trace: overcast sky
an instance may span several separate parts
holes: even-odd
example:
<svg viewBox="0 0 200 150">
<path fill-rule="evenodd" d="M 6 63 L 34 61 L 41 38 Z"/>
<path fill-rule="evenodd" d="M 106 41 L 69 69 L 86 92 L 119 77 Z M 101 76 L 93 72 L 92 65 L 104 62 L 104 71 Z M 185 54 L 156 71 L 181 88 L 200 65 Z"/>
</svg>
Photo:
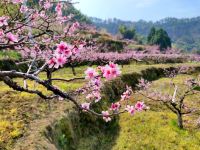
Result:
<svg viewBox="0 0 200 150">
<path fill-rule="evenodd" d="M 145 20 L 150 21 L 150 20 L 155 21 L 162 19 L 166 17 L 172 17 L 183 18 L 200 16 L 200 0 L 75 0 L 79 2 L 80 3 L 75 5 L 75 7 L 79 9 L 83 13 L 89 16 L 96 17 L 104 19 L 113 18 L 118 18 L 124 20 L 136 21 L 141 19 Z"/>
</svg>

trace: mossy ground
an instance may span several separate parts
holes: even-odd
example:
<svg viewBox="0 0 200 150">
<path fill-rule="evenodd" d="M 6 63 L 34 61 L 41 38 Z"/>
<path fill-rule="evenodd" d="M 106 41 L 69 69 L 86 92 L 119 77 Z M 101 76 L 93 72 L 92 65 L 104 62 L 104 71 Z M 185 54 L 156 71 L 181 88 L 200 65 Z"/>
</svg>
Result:
<svg viewBox="0 0 200 150">
<path fill-rule="evenodd" d="M 66 105 L 66 109 L 69 104 L 65 102 L 59 102 L 55 101 L 51 102 L 51 110 L 49 110 L 49 106 L 47 102 L 44 101 L 37 96 L 28 94 L 23 92 L 22 93 L 14 91 L 5 85 L 4 83 L 0 82 L 0 148 L 6 149 L 10 149 L 14 142 L 21 137 L 25 136 L 28 131 L 30 126 L 33 121 L 44 118 L 48 118 L 49 114 L 53 111 L 59 110 L 60 106 Z M 125 149 L 122 147 L 127 147 L 127 149 L 134 145 L 140 149 L 139 147 L 145 149 L 142 144 L 142 140 L 146 140 L 146 149 L 148 149 L 148 143 L 151 143 L 151 140 L 153 141 L 153 134 L 148 133 L 147 131 L 151 132 L 155 132 L 155 135 L 159 137 L 157 142 L 165 142 L 161 144 L 169 143 L 168 142 L 167 132 L 170 131 L 178 136 L 178 138 L 181 138 L 181 133 L 179 136 L 180 131 L 174 127 L 173 123 L 169 124 L 175 119 L 174 115 L 168 112 L 162 111 L 159 112 L 151 110 L 151 111 L 139 114 L 131 118 L 125 114 L 121 116 L 119 124 L 121 129 L 115 145 L 112 149 Z M 160 64 L 154 65 L 136 64 L 134 63 L 130 65 L 124 65 L 122 69 L 123 74 L 124 73 L 139 72 L 147 68 L 154 67 L 165 67 L 181 65 L 183 64 Z M 84 84 L 84 80 L 80 80 L 75 82 L 66 84 L 62 82 L 54 83 L 66 91 L 73 90 L 80 87 Z M 64 68 L 54 73 L 53 77 L 60 77 L 68 79 L 74 77 L 70 68 Z M 193 128 L 190 132 L 186 130 L 189 137 L 186 143 L 189 143 L 194 140 L 193 144 L 195 145 L 199 139 L 197 137 L 195 140 L 191 137 L 191 133 L 195 133 L 195 136 L 199 135 L 199 132 L 194 132 Z M 85 66 L 76 68 L 76 72 L 78 77 L 84 76 L 84 70 L 88 67 Z M 199 66 L 199 63 L 189 63 L 185 65 Z M 48 92 L 40 86 L 36 85 L 36 87 L 46 93 Z M 82 143 L 87 146 L 86 141 L 90 142 L 91 140 L 84 139 Z M 22 85 L 23 81 L 20 79 L 14 79 Z M 31 88 L 35 86 L 33 82 L 29 81 Z M 43 78 L 46 78 L 43 72 L 40 76 Z M 140 141 L 136 140 L 138 136 L 141 136 Z M 162 120 L 162 116 L 164 116 L 168 119 Z M 167 130 L 166 134 L 164 131 L 165 127 Z M 135 138 L 134 142 L 129 140 Z M 180 139 L 175 142 L 176 143 L 180 141 Z M 137 134 L 135 131 L 137 127 Z M 144 139 L 145 136 L 149 137 Z M 153 125 L 157 123 L 157 126 Z M 155 130 L 159 127 L 159 130 Z M 146 136 L 151 134 L 152 136 Z M 109 138 L 108 136 L 108 141 L 110 141 Z M 152 143 L 150 146 L 155 144 Z M 161 133 L 159 136 L 159 131 Z"/>
</svg>

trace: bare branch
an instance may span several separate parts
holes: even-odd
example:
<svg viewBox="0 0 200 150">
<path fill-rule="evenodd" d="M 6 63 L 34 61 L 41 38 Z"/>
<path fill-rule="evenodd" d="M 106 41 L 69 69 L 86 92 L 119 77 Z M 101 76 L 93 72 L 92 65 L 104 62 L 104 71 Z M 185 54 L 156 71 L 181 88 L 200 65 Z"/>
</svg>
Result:
<svg viewBox="0 0 200 150">
<path fill-rule="evenodd" d="M 10 77 L 7 76 L 3 78 L 4 83 L 6 84 L 10 87 L 17 91 L 25 92 L 33 94 L 37 94 L 39 96 L 44 99 L 52 99 L 56 97 L 57 96 L 47 96 L 45 95 L 41 92 L 37 90 L 30 90 L 26 88 L 20 87 L 22 86 L 17 85 L 17 83 L 13 81 Z"/>
<path fill-rule="evenodd" d="M 78 77 L 76 78 L 68 79 L 54 78 L 53 78 L 47 81 L 58 81 L 71 82 L 77 80 L 82 80 L 86 78 L 84 77 Z"/>
<path fill-rule="evenodd" d="M 47 67 L 47 63 L 43 63 L 45 64 L 37 70 L 34 74 L 35 75 L 37 75 L 41 72 Z"/>
</svg>

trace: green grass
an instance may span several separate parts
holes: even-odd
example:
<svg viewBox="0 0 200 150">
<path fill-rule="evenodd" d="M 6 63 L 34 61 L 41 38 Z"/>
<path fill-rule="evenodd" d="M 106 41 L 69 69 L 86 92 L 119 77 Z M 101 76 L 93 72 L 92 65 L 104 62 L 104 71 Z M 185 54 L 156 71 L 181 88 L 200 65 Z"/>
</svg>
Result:
<svg viewBox="0 0 200 150">
<path fill-rule="evenodd" d="M 0 144 L 0 150 L 3 146 L 3 149 L 9 149 L 11 145 L 15 142 L 15 140 L 24 135 L 29 129 L 28 127 L 34 119 L 35 120 L 47 117 L 50 112 L 48 108 L 48 104 L 36 95 L 29 94 L 22 92 L 18 92 L 14 91 L 7 86 L 2 82 L 0 82 Z M 149 112 L 136 115 L 136 116 L 131 118 L 127 115 L 121 115 L 119 124 L 121 128 L 117 141 L 113 149 L 120 149 L 128 143 L 127 147 L 132 144 L 136 144 L 133 142 L 125 142 L 127 136 L 128 136 L 127 141 L 129 140 L 129 134 L 122 129 L 130 128 L 132 133 L 132 128 L 141 128 L 141 132 L 147 134 L 151 134 L 145 131 L 146 127 L 142 127 L 142 124 L 147 123 L 151 130 L 156 130 L 157 127 L 153 125 L 156 122 L 161 129 L 162 120 L 159 122 L 161 118 L 165 113 L 163 112 L 153 112 L 154 109 Z M 159 67 L 166 68 L 164 67 L 183 65 L 181 64 L 163 64 L 151 65 L 139 64 L 131 63 L 133 64 L 123 66 L 122 71 L 123 73 L 140 72 L 145 69 L 153 67 Z M 56 82 L 55 85 L 66 91 L 74 90 L 84 85 L 85 81 L 83 80 L 79 80 L 72 83 Z M 53 76 L 55 78 L 57 77 L 62 78 L 69 79 L 74 77 L 71 68 L 64 68 L 54 73 Z M 166 125 L 164 127 L 168 128 L 168 130 L 172 130 L 174 133 L 179 132 L 170 122 L 174 121 L 175 116 L 167 112 L 168 119 L 165 121 Z M 66 109 L 69 104 L 65 102 L 60 102 L 60 104 L 56 101 L 51 103 L 52 111 L 57 110 L 61 106 L 66 105 Z M 49 93 L 47 90 L 31 81 L 27 81 L 31 88 L 36 88 L 43 91 L 45 94 Z M 81 67 L 75 68 L 78 77 L 83 77 L 87 66 L 83 66 Z M 104 138 L 104 144 L 107 145 L 106 141 L 111 141 L 112 137 Z M 23 79 L 14 79 L 21 85 L 23 85 Z M 188 63 L 185 65 L 197 66 L 200 64 L 198 63 Z M 88 139 L 83 140 L 82 144 L 87 145 L 86 141 L 90 142 L 92 140 L 88 138 Z M 45 79 L 45 74 L 41 72 L 40 77 Z M 131 134 L 134 135 L 133 139 L 139 136 L 134 132 Z M 143 118 L 144 122 L 140 123 L 140 120 L 136 117 Z M 134 146 L 140 146 L 142 141 L 141 141 Z M 195 136 L 200 135 L 198 131 Z M 150 142 L 152 138 L 154 137 L 149 137 Z M 189 132 L 188 134 L 191 139 L 190 132 Z M 155 118 L 155 120 L 151 120 L 151 118 Z M 159 110 L 160 106 L 156 109 Z M 198 103 L 194 103 L 195 106 Z M 168 138 L 166 136 L 166 141 Z"/>
<path fill-rule="evenodd" d="M 144 101 L 149 105 L 151 109 L 145 112 L 139 113 L 132 117 L 128 114 L 122 114 L 120 117 L 119 124 L 120 128 L 119 135 L 112 150 L 131 150 L 129 149 L 142 150 L 200 150 L 200 130 L 196 124 L 196 120 L 199 116 L 199 113 L 190 115 L 184 117 L 184 121 L 185 129 L 181 131 L 177 126 L 176 115 L 169 110 L 161 104 L 156 102 L 156 103 L 146 99 L 144 97 L 137 95 L 133 95 L 133 101 L 140 100 Z M 161 79 L 154 82 L 152 88 L 156 89 L 159 88 L 162 92 L 171 91 L 169 87 L 169 83 L 170 79 L 166 78 Z M 200 109 L 200 102 L 199 95 L 195 96 L 191 96 L 186 99 L 186 102 L 189 106 Z M 193 77 L 188 75 L 179 75 L 174 80 L 177 85 L 183 82 L 188 78 Z"/>
<path fill-rule="evenodd" d="M 22 57 L 21 56 L 17 51 L 0 51 L 0 60 L 3 59 L 7 59 L 18 60 Z"/>
<path fill-rule="evenodd" d="M 139 114 L 139 113 L 132 117 L 131 118 L 129 114 L 124 114 L 120 116 L 119 125 L 121 130 L 120 131 L 119 136 L 116 141 L 116 143 L 112 149 L 113 150 L 128 150 L 132 149 L 139 150 L 175 150 L 199 150 L 200 148 L 200 131 L 195 129 L 191 131 L 187 130 L 182 130 L 178 129 L 176 124 L 174 120 L 177 119 L 175 115 L 167 111 L 159 112 L 153 111 L 149 111 L 147 112 L 143 112 Z"/>
</svg>

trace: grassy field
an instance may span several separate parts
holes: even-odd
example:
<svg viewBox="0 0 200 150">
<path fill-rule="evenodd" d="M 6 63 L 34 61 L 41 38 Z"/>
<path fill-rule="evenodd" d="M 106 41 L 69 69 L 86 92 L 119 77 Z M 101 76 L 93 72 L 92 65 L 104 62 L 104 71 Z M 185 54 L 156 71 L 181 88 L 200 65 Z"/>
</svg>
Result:
<svg viewBox="0 0 200 150">
<path fill-rule="evenodd" d="M 151 109 L 146 112 L 139 113 L 132 117 L 128 114 L 124 114 L 120 116 L 119 124 L 120 128 L 119 135 L 112 150 L 133 150 L 131 149 L 140 150 L 200 150 L 200 128 L 198 127 L 196 122 L 200 115 L 199 110 L 197 113 L 185 116 L 184 119 L 185 130 L 180 130 L 177 126 L 176 115 L 174 114 L 161 104 L 159 103 L 150 101 L 139 95 L 133 95 L 132 101 L 141 100 L 145 101 L 149 105 Z M 170 91 L 169 87 L 169 80 L 171 79 L 165 78 L 160 79 L 154 82 L 152 88 L 161 89 L 166 92 L 166 91 Z M 196 96 L 191 96 L 186 99 L 186 103 L 193 108 L 200 110 L 200 95 L 194 95 Z M 175 83 L 179 84 L 183 82 L 188 78 L 193 77 L 190 75 L 180 75 L 175 78 Z"/>
<path fill-rule="evenodd" d="M 120 127 L 119 136 L 113 149 L 132 149 L 135 145 L 135 149 L 159 149 L 159 145 L 163 144 L 168 143 L 166 149 L 176 145 L 182 140 L 182 144 L 181 148 L 185 146 L 189 147 L 189 144 L 193 144 L 194 146 L 198 146 L 199 138 L 193 138 L 200 135 L 199 131 L 195 129 L 190 131 L 187 130 L 183 131 L 179 131 L 176 127 L 174 120 L 175 116 L 164 109 L 156 111 L 151 110 L 137 115 L 131 118 L 125 114 L 120 117 Z M 49 104 L 37 96 L 25 93 L 21 93 L 14 91 L 5 85 L 4 83 L 0 82 L 0 148 L 11 149 L 10 147 L 14 142 L 21 137 L 23 138 L 33 133 L 28 132 L 32 126 L 40 126 L 40 130 L 45 128 L 46 124 L 40 124 L 40 121 L 48 118 L 51 114 L 55 112 L 59 112 L 58 114 L 54 115 L 54 119 L 58 117 L 60 112 L 64 112 L 66 109 L 70 110 L 72 106 L 68 102 L 60 101 L 55 100 L 51 102 L 51 109 L 49 109 Z M 122 71 L 124 73 L 139 72 L 147 68 L 154 67 L 165 67 L 183 65 L 181 64 L 160 64 L 154 65 L 136 64 L 132 64 L 123 66 Z M 74 90 L 80 87 L 84 84 L 84 80 L 80 80 L 75 82 L 66 84 L 61 81 L 54 84 L 66 91 Z M 55 77 L 60 77 L 68 79 L 74 77 L 70 68 L 66 68 L 60 70 L 53 75 Z M 75 69 L 78 77 L 83 77 L 84 70 L 88 67 L 84 66 Z M 36 85 L 33 82 L 27 81 L 30 82 L 30 87 L 35 87 L 41 90 L 46 93 L 48 92 L 40 86 Z M 199 66 L 199 63 L 188 63 L 187 65 L 195 66 Z M 23 81 L 20 79 L 14 79 L 22 85 Z M 46 119 L 47 124 L 52 122 Z M 44 78 L 43 72 L 40 76 Z M 170 136 L 174 137 L 174 142 L 173 140 Z M 178 140 L 175 140 L 177 136 Z M 155 135 L 155 138 L 152 136 Z M 172 140 L 172 143 L 169 141 Z M 186 140 L 185 142 L 184 137 Z"/>
<path fill-rule="evenodd" d="M 10 149 L 10 146 L 14 143 L 16 139 L 23 136 L 29 129 L 29 125 L 35 120 L 40 120 L 45 118 L 51 113 L 62 108 L 63 113 L 67 109 L 71 108 L 70 104 L 63 101 L 58 102 L 57 100 L 53 100 L 50 104 L 50 110 L 49 107 L 49 103 L 48 103 L 37 96 L 32 94 L 28 94 L 24 92 L 18 92 L 14 91 L 7 86 L 2 82 L 0 82 L 0 87 L 1 85 L 0 92 L 0 149 L 5 148 Z M 62 90 L 67 91 L 75 90 L 76 89 L 84 84 L 84 80 L 80 80 L 75 82 L 66 84 L 62 82 L 57 82 L 53 84 L 60 87 Z M 73 78 L 73 75 L 71 69 L 68 68 L 57 71 L 52 77 L 61 77 L 66 79 Z M 29 88 L 35 88 L 43 91 L 43 93 L 49 93 L 47 90 L 31 81 L 27 81 Z M 77 76 L 83 76 L 83 71 L 87 68 L 86 67 L 80 67 L 76 69 Z M 21 85 L 23 85 L 23 79 L 14 79 Z M 45 79 L 45 74 L 41 72 L 40 77 Z M 65 109 L 61 106 L 65 105 Z M 42 131 L 42 126 L 41 129 Z"/>
</svg>

